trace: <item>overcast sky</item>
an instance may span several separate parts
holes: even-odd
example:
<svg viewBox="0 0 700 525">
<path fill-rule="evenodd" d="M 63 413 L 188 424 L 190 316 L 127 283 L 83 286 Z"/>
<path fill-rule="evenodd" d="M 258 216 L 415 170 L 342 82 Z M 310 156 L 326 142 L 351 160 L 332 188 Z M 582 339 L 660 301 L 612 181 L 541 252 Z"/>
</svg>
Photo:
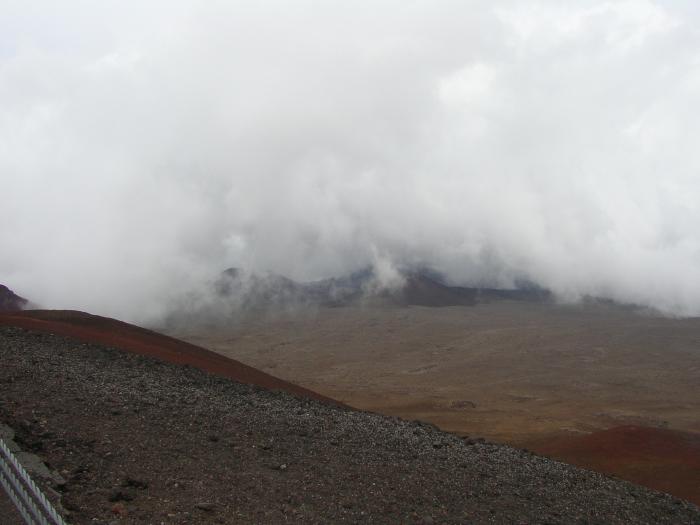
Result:
<svg viewBox="0 0 700 525">
<path fill-rule="evenodd" d="M 700 314 L 700 1 L 574 1 L 257 1 L 45 2 L 0 0 L 0 282 L 47 307 L 77 308 L 131 320 L 156 320 L 174 296 L 230 266 L 279 272 L 303 280 L 342 274 L 373 263 L 427 265 L 443 272 L 456 283 L 507 284 L 525 277 L 570 298 L 589 293 L 651 305 L 679 314 Z"/>
</svg>

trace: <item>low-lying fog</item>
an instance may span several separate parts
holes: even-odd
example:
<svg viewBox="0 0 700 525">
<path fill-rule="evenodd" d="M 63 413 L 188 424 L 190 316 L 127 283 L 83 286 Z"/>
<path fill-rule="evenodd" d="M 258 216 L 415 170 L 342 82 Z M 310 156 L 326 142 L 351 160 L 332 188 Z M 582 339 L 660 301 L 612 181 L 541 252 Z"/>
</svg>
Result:
<svg viewBox="0 0 700 525">
<path fill-rule="evenodd" d="M 451 283 L 510 287 L 516 280 L 530 280 L 568 299 L 590 294 L 656 307 L 673 314 L 700 315 L 700 61 L 699 4 L 681 0 L 570 1 L 375 2 L 81 2 L 61 3 L 32 1 L 4 2 L 0 19 L 0 282 L 45 307 L 76 308 L 146 323 L 161 318 L 173 301 L 230 267 L 273 272 L 306 281 L 347 274 L 372 264 L 381 268 L 421 265 L 443 273 Z"/>
</svg>

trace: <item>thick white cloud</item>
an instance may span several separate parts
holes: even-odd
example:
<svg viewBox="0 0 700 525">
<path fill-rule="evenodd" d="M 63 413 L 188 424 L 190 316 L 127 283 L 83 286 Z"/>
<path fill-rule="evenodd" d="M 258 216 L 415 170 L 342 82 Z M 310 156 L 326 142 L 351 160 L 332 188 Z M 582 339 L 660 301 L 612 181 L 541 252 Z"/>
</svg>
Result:
<svg viewBox="0 0 700 525">
<path fill-rule="evenodd" d="M 80 308 L 129 319 L 156 319 L 174 296 L 227 266 L 267 269 L 307 280 L 343 273 L 375 261 L 431 265 L 456 281 L 507 284 L 515 278 L 529 278 L 570 297 L 588 293 L 654 305 L 675 313 L 700 314 L 700 84 L 700 7 L 685 1 L 482 1 L 464 2 L 67 2 L 4 1 L 0 14 L 0 280 L 46 306 Z"/>
</svg>

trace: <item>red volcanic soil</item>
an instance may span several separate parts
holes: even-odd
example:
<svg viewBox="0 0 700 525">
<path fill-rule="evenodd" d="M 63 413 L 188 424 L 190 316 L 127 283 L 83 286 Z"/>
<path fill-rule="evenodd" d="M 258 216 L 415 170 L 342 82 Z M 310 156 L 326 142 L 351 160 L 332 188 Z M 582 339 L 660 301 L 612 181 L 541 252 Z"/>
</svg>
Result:
<svg viewBox="0 0 700 525">
<path fill-rule="evenodd" d="M 27 306 L 28 302 L 27 300 L 17 295 L 7 287 L 3 285 L 0 285 L 0 311 L 19 311 L 23 309 Z"/>
<path fill-rule="evenodd" d="M 700 505 L 700 434 L 677 431 L 667 429 L 636 426 L 621 426 L 583 436 L 556 438 L 548 442 L 530 446 L 531 449 L 540 454 L 578 466 L 607 474 L 674 495 Z"/>
<path fill-rule="evenodd" d="M 150 356 L 171 363 L 192 366 L 213 374 L 231 379 L 243 383 L 256 385 L 271 390 L 281 390 L 306 397 L 336 404 L 340 403 L 312 391 L 277 378 L 240 362 L 191 344 L 142 328 L 117 320 L 77 311 L 61 310 L 27 310 L 19 312 L 0 313 L 0 324 L 47 332 L 76 339 L 85 342 L 100 344 L 121 349 L 133 353 Z"/>
</svg>

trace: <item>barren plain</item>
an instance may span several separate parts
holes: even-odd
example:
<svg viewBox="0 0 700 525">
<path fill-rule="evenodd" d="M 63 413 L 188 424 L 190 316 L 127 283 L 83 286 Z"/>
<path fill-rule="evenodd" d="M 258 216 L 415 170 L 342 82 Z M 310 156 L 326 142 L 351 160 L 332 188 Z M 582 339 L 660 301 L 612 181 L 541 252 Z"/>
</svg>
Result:
<svg viewBox="0 0 700 525">
<path fill-rule="evenodd" d="M 541 302 L 497 301 L 474 306 L 428 307 L 348 307 L 309 309 L 244 316 L 225 326 L 180 327 L 173 335 L 213 350 L 357 408 L 434 423 L 442 429 L 527 448 L 550 457 L 638 483 L 700 503 L 700 319 L 676 319 L 608 303 L 569 305 Z"/>
<path fill-rule="evenodd" d="M 540 454 L 657 489 L 699 504 L 700 494 L 700 320 L 670 318 L 602 302 L 575 306 L 543 302 L 497 300 L 472 306 L 437 307 L 376 305 L 288 309 L 283 312 L 247 312 L 245 316 L 232 317 L 228 323 L 179 323 L 168 332 L 219 352 L 212 353 L 131 325 L 78 312 L 31 311 L 3 316 L 0 323 L 64 335 L 92 343 L 108 344 L 175 363 L 199 367 L 214 374 L 324 399 L 332 398 L 356 408 L 435 423 L 443 429 L 528 448 Z M 222 354 L 243 362 L 228 361 Z"/>
<path fill-rule="evenodd" d="M 213 350 L 358 408 L 431 422 L 448 431 L 479 436 L 516 445 L 525 445 L 544 436 L 585 433 L 630 424 L 700 432 L 700 319 L 671 319 L 609 304 L 567 305 L 502 301 L 470 307 L 344 307 L 250 316 L 225 328 L 200 327 L 176 330 L 170 334 Z"/>
</svg>

